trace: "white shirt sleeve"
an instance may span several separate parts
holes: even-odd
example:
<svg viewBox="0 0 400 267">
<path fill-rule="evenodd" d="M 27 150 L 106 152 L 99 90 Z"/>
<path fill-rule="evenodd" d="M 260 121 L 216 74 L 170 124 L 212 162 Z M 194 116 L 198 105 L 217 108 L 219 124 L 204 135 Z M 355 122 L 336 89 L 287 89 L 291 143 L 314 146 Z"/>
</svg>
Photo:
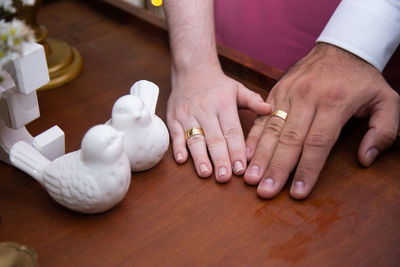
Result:
<svg viewBox="0 0 400 267">
<path fill-rule="evenodd" d="M 317 42 L 324 42 L 332 44 L 342 48 L 360 57 L 374 66 L 380 71 L 382 71 L 400 43 L 400 0 L 342 0 L 317 40 Z"/>
</svg>

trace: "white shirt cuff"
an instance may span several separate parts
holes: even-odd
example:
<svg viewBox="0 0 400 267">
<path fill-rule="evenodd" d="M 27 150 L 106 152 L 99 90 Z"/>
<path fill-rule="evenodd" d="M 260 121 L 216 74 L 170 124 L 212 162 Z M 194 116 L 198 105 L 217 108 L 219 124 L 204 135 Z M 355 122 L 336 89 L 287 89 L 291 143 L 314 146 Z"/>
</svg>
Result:
<svg viewBox="0 0 400 267">
<path fill-rule="evenodd" d="M 342 0 L 319 37 L 316 42 L 324 42 L 332 44 L 342 48 L 360 57 L 374 66 L 380 71 L 382 71 L 400 43 L 400 0 Z"/>
</svg>

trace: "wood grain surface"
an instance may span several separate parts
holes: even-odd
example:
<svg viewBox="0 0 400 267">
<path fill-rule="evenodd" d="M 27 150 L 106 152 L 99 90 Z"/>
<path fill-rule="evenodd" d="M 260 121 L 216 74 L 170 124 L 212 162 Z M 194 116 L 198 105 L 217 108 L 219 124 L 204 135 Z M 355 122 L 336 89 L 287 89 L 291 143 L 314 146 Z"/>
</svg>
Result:
<svg viewBox="0 0 400 267">
<path fill-rule="evenodd" d="M 175 163 L 170 148 L 159 165 L 149 171 L 133 174 L 131 186 L 126 197 L 117 207 L 103 214 L 89 216 L 72 212 L 55 203 L 41 186 L 27 175 L 4 163 L 0 163 L 0 241 L 15 241 L 33 247 L 38 253 L 40 266 L 400 266 L 400 153 L 392 148 L 383 153 L 371 168 L 362 168 L 357 162 L 357 147 L 366 128 L 366 122 L 353 120 L 346 125 L 328 160 L 315 189 L 309 198 L 303 201 L 293 200 L 288 194 L 288 186 L 273 200 L 258 199 L 255 187 L 246 185 L 240 177 L 233 177 L 232 181 L 223 185 L 217 184 L 213 178 L 199 179 L 190 161 L 182 166 Z M 161 89 L 157 114 L 165 120 L 166 101 L 170 90 L 170 60 L 168 44 L 164 32 L 142 20 L 100 1 L 59 0 L 46 2 L 39 14 L 39 22 L 47 27 L 50 35 L 68 42 L 79 50 L 84 60 L 83 73 L 70 84 L 38 94 L 41 117 L 28 126 L 33 136 L 57 124 L 65 131 L 67 152 L 79 149 L 82 136 L 92 126 L 109 120 L 113 103 L 121 96 L 129 93 L 130 86 L 139 79 L 148 79 L 159 85 Z M 270 78 L 251 75 L 232 62 L 228 62 L 227 72 L 265 96 L 271 84 L 261 82 Z M 254 117 L 251 113 L 241 112 L 243 127 L 248 130 Z M 246 68 L 252 69 L 251 63 Z"/>
</svg>

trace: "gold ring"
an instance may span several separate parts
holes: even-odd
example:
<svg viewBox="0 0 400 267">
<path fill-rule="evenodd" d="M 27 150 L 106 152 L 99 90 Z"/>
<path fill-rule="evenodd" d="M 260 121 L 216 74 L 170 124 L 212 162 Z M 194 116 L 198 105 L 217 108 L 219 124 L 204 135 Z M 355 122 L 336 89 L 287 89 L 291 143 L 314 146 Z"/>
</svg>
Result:
<svg viewBox="0 0 400 267">
<path fill-rule="evenodd" d="M 280 118 L 284 120 L 285 122 L 287 119 L 288 114 L 284 111 L 277 109 L 279 110 L 276 110 L 273 112 L 271 116 L 275 116 Z"/>
<path fill-rule="evenodd" d="M 197 135 L 201 135 L 204 136 L 204 132 L 202 128 L 200 127 L 193 127 L 186 130 L 186 140 L 187 140 L 193 136 Z"/>
</svg>

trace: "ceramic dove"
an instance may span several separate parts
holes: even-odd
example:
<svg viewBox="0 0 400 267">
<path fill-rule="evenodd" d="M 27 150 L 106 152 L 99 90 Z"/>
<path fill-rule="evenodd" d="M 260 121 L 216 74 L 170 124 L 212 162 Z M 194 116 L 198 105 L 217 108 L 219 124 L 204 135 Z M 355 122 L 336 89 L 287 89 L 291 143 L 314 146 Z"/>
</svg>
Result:
<svg viewBox="0 0 400 267">
<path fill-rule="evenodd" d="M 131 172 L 128 158 L 123 148 L 123 144 L 124 134 L 119 132 L 112 127 L 107 125 L 98 125 L 93 127 L 87 132 L 82 140 L 82 145 L 80 150 L 69 153 L 58 158 L 53 161 L 50 161 L 28 143 L 23 141 L 18 142 L 14 144 L 10 151 L 10 160 L 15 166 L 33 177 L 45 188 L 53 199 L 60 204 L 72 210 L 83 213 L 99 213 L 107 210 L 113 207 L 123 199 L 129 187 L 131 178 Z"/>
<path fill-rule="evenodd" d="M 112 110 L 112 115 L 109 124 L 125 134 L 124 144 L 124 148 L 129 158 L 132 171 L 143 171 L 154 167 L 162 158 L 169 146 L 169 134 L 165 124 L 155 113 L 155 109 L 157 101 L 159 90 L 158 86 L 151 82 L 142 80 L 135 83 L 131 89 L 131 94 L 120 97 L 115 103 Z"/>
</svg>

